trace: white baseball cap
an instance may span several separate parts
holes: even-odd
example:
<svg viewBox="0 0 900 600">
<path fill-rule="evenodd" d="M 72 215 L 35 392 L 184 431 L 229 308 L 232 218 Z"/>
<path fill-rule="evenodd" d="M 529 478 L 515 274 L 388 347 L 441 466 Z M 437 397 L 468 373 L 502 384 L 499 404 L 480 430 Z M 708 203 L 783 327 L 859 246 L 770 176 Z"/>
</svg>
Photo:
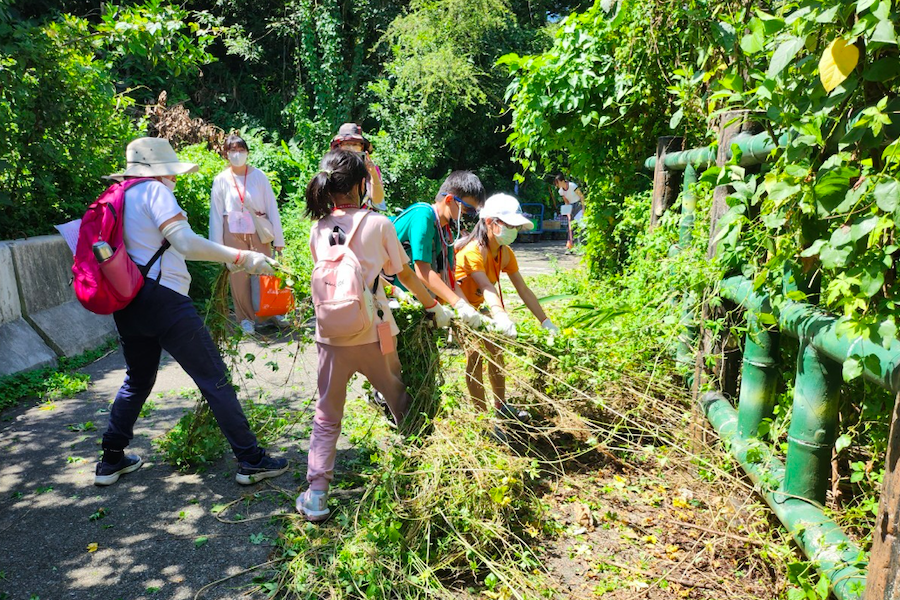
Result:
<svg viewBox="0 0 900 600">
<path fill-rule="evenodd" d="M 531 220 L 524 216 L 520 205 L 516 198 L 510 195 L 501 193 L 490 196 L 485 202 L 479 213 L 480 219 L 489 218 L 495 218 L 510 226 L 516 227 L 521 226 L 527 231 L 533 229 L 534 225 Z"/>
</svg>

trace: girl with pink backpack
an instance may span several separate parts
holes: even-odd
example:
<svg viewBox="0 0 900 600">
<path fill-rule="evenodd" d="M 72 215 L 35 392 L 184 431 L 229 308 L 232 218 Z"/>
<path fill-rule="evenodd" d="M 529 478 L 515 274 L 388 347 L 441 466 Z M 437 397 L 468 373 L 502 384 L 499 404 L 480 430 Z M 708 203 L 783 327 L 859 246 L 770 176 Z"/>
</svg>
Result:
<svg viewBox="0 0 900 600">
<path fill-rule="evenodd" d="M 392 317 L 383 288 L 378 282 L 380 274 L 395 275 L 434 317 L 439 328 L 448 325 L 452 313 L 433 298 L 408 265 L 409 260 L 389 219 L 362 207 L 369 175 L 362 153 L 336 149 L 326 154 L 319 165 L 321 169 L 306 188 L 306 214 L 315 220 L 310 233 L 310 248 L 315 265 L 311 279 L 311 292 L 316 314 L 316 341 L 318 352 L 318 393 L 308 458 L 307 480 L 310 487 L 298 497 L 295 508 L 313 522 L 328 518 L 328 492 L 332 479 L 348 384 L 354 373 L 362 373 L 384 397 L 396 422 L 401 423 L 409 402 L 394 339 L 399 331 Z"/>
</svg>

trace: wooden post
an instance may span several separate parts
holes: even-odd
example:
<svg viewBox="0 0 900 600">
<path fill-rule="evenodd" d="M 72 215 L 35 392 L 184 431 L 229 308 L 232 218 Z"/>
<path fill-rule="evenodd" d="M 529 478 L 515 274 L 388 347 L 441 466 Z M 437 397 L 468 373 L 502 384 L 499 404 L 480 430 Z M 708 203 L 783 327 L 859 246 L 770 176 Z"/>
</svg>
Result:
<svg viewBox="0 0 900 600">
<path fill-rule="evenodd" d="M 895 400 L 891 427 L 886 455 L 885 474 L 882 486 L 876 523 L 873 533 L 873 544 L 869 559 L 868 571 L 866 583 L 865 600 L 896 600 L 900 595 L 900 395 Z"/>
<path fill-rule="evenodd" d="M 683 150 L 684 138 L 679 136 L 665 136 L 659 138 L 657 146 L 650 220 L 650 230 L 654 229 L 667 209 L 673 205 L 679 194 L 682 172 L 668 169 L 664 165 L 665 154 Z"/>
</svg>

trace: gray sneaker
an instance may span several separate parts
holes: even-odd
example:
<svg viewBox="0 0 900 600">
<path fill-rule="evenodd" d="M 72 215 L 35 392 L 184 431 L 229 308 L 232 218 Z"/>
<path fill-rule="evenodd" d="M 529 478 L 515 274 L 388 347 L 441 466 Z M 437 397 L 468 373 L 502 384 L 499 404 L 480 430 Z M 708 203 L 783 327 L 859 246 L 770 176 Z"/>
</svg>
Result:
<svg viewBox="0 0 900 600">
<path fill-rule="evenodd" d="M 99 461 L 96 466 L 94 484 L 100 486 L 106 486 L 111 485 L 118 481 L 120 476 L 135 471 L 141 467 L 143 463 L 141 458 L 136 455 L 124 455 L 122 459 L 116 464 L 111 464 Z"/>
<path fill-rule="evenodd" d="M 526 423 L 530 420 L 531 416 L 528 412 L 522 409 L 519 409 L 508 403 L 502 403 L 500 407 L 495 409 L 495 414 L 496 418 L 502 421 L 516 421 Z"/>
<path fill-rule="evenodd" d="M 296 508 L 297 512 L 305 515 L 309 521 L 318 522 L 323 521 L 329 516 L 330 512 L 327 506 L 328 496 L 328 491 L 316 491 L 309 489 L 299 495 L 296 501 Z"/>
</svg>

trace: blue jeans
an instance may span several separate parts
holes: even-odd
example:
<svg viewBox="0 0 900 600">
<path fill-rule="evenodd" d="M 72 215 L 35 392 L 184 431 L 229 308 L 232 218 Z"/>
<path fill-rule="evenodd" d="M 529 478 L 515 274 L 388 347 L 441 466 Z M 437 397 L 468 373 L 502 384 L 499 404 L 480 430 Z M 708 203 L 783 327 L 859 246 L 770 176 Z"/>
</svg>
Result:
<svg viewBox="0 0 900 600">
<path fill-rule="evenodd" d="M 126 365 L 126 379 L 117 394 L 110 413 L 109 426 L 103 437 L 103 447 L 112 450 L 125 450 L 133 436 L 133 427 L 144 403 L 151 392 L 157 376 L 162 350 L 166 350 L 181 366 L 194 381 L 211 409 L 218 424 L 238 460 L 257 464 L 264 454 L 243 412 L 226 367 L 208 331 L 189 298 L 148 279 L 136 298 L 125 308 L 114 314 Z"/>
</svg>

